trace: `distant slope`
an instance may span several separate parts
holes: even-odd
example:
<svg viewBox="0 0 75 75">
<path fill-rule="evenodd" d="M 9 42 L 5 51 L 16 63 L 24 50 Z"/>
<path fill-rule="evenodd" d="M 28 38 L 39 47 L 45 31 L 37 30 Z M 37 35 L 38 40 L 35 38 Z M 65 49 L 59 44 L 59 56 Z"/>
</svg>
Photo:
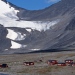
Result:
<svg viewBox="0 0 75 75">
<path fill-rule="evenodd" d="M 0 51 L 2 52 L 11 54 L 12 53 L 22 53 L 31 52 L 35 51 L 40 52 L 40 50 L 49 51 L 53 51 L 57 52 L 58 51 L 72 49 L 74 50 L 75 48 L 75 0 L 62 0 L 57 3 L 53 4 L 53 5 L 41 10 L 37 10 L 33 11 L 25 9 L 18 7 L 17 6 L 12 4 L 13 3 L 8 2 L 5 0 L 0 0 L 0 10 L 1 8 L 0 16 L 0 24 L 3 24 L 0 27 Z M 2 7 L 4 8 L 3 10 Z M 4 7 L 2 6 L 4 5 Z"/>
</svg>

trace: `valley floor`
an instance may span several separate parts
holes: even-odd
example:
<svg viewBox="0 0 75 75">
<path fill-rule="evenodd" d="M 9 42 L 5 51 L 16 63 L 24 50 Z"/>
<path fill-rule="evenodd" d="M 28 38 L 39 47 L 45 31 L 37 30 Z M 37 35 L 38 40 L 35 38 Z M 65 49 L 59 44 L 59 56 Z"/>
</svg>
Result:
<svg viewBox="0 0 75 75">
<path fill-rule="evenodd" d="M 5 55 L 0 55 L 0 64 L 6 63 L 6 65 L 7 63 L 9 67 L 7 68 L 0 68 L 0 72 L 9 74 L 10 75 L 75 75 L 75 66 L 58 66 L 54 65 L 56 66 L 51 66 L 47 64 L 47 61 L 50 60 L 57 60 L 59 62 L 64 62 L 64 60 L 69 59 L 70 59 L 74 60 L 75 63 L 75 53 L 74 51 L 68 51 L 66 52 L 57 52 L 51 53 L 53 52 L 49 53 L 40 53 L 26 54 L 19 54 Z M 36 63 L 32 66 L 26 66 L 22 63 L 24 62 L 28 62 L 28 61 Z M 40 61 L 41 60 L 43 61 Z"/>
</svg>

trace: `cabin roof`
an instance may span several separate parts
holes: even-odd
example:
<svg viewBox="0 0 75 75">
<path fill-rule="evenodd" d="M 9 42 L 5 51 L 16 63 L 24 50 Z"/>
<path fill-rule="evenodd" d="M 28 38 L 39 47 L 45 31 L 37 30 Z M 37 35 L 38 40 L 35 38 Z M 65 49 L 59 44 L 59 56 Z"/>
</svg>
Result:
<svg viewBox="0 0 75 75">
<path fill-rule="evenodd" d="M 58 61 L 56 60 L 47 60 L 50 61 Z"/>
<path fill-rule="evenodd" d="M 60 62 L 62 63 L 56 63 L 59 64 L 66 64 L 64 63 Z"/>
<path fill-rule="evenodd" d="M 71 59 L 66 59 L 68 60 L 64 60 L 67 61 L 74 61 Z"/>
<path fill-rule="evenodd" d="M 23 62 L 26 63 L 35 63 L 33 62 Z"/>
</svg>

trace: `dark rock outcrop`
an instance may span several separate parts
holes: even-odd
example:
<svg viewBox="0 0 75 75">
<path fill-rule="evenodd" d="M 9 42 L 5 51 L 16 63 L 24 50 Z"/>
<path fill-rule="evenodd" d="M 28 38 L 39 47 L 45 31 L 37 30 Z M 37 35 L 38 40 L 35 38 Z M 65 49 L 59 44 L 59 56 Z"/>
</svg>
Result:
<svg viewBox="0 0 75 75">
<path fill-rule="evenodd" d="M 6 39 L 6 35 L 8 34 L 8 32 L 5 27 L 2 27 L 4 26 L 0 24 L 0 50 L 2 50 L 10 48 L 11 44 L 11 40 L 7 38 Z"/>
</svg>

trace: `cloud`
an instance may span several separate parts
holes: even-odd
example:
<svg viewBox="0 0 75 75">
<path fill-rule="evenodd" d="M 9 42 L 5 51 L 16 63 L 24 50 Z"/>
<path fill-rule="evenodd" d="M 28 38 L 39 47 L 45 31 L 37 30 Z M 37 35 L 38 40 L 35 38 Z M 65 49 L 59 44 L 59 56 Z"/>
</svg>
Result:
<svg viewBox="0 0 75 75">
<path fill-rule="evenodd" d="M 49 2 L 54 3 L 59 1 L 61 0 L 46 0 L 47 3 L 51 3 Z"/>
</svg>

